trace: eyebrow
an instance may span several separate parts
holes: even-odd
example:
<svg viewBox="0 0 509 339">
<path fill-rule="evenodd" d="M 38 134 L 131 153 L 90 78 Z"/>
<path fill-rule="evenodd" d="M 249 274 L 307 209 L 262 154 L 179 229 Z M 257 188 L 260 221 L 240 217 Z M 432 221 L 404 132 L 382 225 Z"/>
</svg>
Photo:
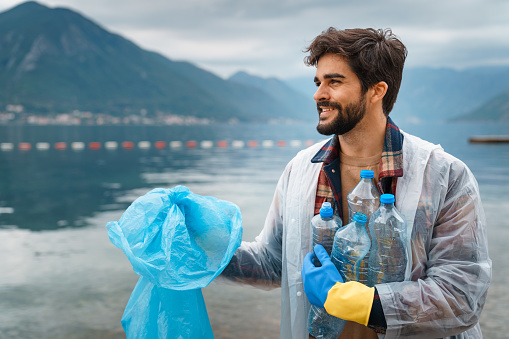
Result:
<svg viewBox="0 0 509 339">
<path fill-rule="evenodd" d="M 343 78 L 343 79 L 346 77 L 338 73 L 331 73 L 329 74 L 324 75 L 324 79 Z M 314 81 L 315 83 L 319 81 L 319 80 L 315 75 Z"/>
</svg>

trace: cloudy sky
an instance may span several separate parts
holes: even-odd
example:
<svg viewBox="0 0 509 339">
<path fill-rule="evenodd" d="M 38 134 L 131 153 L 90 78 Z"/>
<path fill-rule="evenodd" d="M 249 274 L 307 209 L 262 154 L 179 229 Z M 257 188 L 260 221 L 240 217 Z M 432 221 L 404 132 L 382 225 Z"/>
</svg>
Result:
<svg viewBox="0 0 509 339">
<path fill-rule="evenodd" d="M 186 60 L 226 78 L 240 69 L 264 77 L 289 78 L 313 74 L 314 70 L 303 66 L 304 49 L 315 36 L 328 27 L 345 28 L 363 27 L 390 28 L 401 38 L 409 50 L 407 67 L 424 66 L 461 68 L 484 65 L 509 65 L 509 0 L 431 0 L 427 1 L 393 0 L 378 1 L 308 0 L 88 0 L 41 0 L 41 4 L 51 7 L 67 7 L 81 13 L 110 31 L 121 35 L 146 49 L 159 52 L 172 60 Z M 0 11 L 6 10 L 24 1 L 0 0 Z"/>
</svg>

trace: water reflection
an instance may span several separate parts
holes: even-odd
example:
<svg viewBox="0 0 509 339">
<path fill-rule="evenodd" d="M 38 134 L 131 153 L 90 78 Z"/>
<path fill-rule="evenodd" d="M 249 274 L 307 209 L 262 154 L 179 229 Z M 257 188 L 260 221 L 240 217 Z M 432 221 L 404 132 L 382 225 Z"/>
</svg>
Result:
<svg viewBox="0 0 509 339">
<path fill-rule="evenodd" d="M 0 152 L 0 228 L 14 227 L 36 231 L 58 229 L 64 227 L 82 227 L 87 225 L 85 218 L 99 211 L 116 210 L 124 210 L 131 201 L 126 201 L 125 195 L 136 188 L 157 186 L 170 187 L 181 184 L 205 184 L 212 181 L 233 182 L 247 179 L 256 171 L 270 171 L 270 167 L 262 166 L 258 160 L 266 156 L 269 152 L 277 159 L 288 160 L 294 150 L 267 150 L 195 149 L 169 150 L 171 149 L 130 150 L 118 149 L 113 151 L 102 150 L 67 151 L 56 150 L 21 152 Z"/>
<path fill-rule="evenodd" d="M 106 209 L 123 209 L 126 204 L 118 203 L 114 200 L 124 191 L 141 185 L 141 179 L 139 175 L 141 164 L 133 157 L 118 152 L 96 151 L 92 152 L 88 151 L 79 152 L 65 151 L 47 151 L 45 152 L 0 152 L 0 205 L 11 208 L 14 213 L 0 214 L 0 224 L 3 228 L 13 224 L 19 228 L 28 229 L 36 231 L 55 229 L 63 227 L 80 227 L 86 225 L 83 217 L 90 216 L 95 211 L 100 211 Z"/>
<path fill-rule="evenodd" d="M 0 151 L 0 333 L 2 338 L 125 338 L 120 325 L 120 318 L 137 278 L 123 253 L 109 242 L 104 225 L 109 221 L 117 220 L 133 200 L 155 187 L 171 187 L 182 183 L 198 194 L 214 196 L 237 203 L 242 211 L 245 240 L 253 240 L 262 227 L 278 179 L 286 164 L 297 152 L 299 147 L 276 147 L 270 148 L 232 148 L 161 149 L 71 150 Z M 509 268 L 504 258 L 507 245 L 509 212 L 507 193 L 509 185 L 505 179 L 509 161 L 509 145 L 469 145 L 466 141 L 469 135 L 478 134 L 477 126 L 439 126 L 431 128 L 424 126 L 408 126 L 408 131 L 443 145 L 445 149 L 466 162 L 478 179 L 489 225 L 490 251 L 494 265 L 493 281 L 481 321 L 485 337 L 502 338 L 507 311 L 503 307 L 508 301 L 504 294 Z M 0 126 L 0 142 L 83 142 L 116 140 L 120 145 L 123 140 L 139 141 L 176 140 L 293 140 L 319 139 L 313 126 L 257 126 L 211 128 L 204 126 L 180 128 L 102 129 L 49 127 L 41 130 L 33 127 L 8 129 Z M 238 287 L 211 285 L 204 292 L 213 328 L 217 338 L 236 338 L 277 337 L 279 324 L 279 290 L 268 292 Z M 502 134 L 507 127 L 491 125 L 485 133 Z"/>
</svg>

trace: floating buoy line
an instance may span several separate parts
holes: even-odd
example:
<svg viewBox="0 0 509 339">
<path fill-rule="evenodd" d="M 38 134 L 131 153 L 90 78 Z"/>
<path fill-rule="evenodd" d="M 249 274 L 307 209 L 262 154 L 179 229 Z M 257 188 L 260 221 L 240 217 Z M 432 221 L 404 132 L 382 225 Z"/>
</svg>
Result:
<svg viewBox="0 0 509 339">
<path fill-rule="evenodd" d="M 316 142 L 312 140 L 292 140 L 288 141 L 284 140 L 264 140 L 260 141 L 252 140 L 247 141 L 239 140 L 228 141 L 224 140 L 215 141 L 209 140 L 198 141 L 194 140 L 182 141 L 157 141 L 153 142 L 149 141 L 140 141 L 136 142 L 130 141 L 83 142 L 77 141 L 68 143 L 66 142 L 57 142 L 53 143 L 45 142 L 35 142 L 37 143 L 23 142 L 18 143 L 4 142 L 0 142 L 0 151 L 11 151 L 15 150 L 26 151 L 34 150 L 45 151 L 53 149 L 58 150 L 65 150 L 70 149 L 78 151 L 86 149 L 95 150 L 105 149 L 109 150 L 126 149 L 179 149 L 188 148 L 192 149 L 197 148 L 205 149 L 218 148 L 251 148 L 296 147 L 310 146 Z"/>
</svg>

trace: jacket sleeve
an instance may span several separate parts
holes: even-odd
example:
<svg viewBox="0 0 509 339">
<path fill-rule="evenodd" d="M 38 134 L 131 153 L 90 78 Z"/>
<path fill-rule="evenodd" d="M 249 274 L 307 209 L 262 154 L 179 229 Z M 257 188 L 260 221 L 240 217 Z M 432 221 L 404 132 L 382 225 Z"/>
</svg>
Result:
<svg viewBox="0 0 509 339">
<path fill-rule="evenodd" d="M 488 254 L 486 223 L 477 184 L 472 174 L 462 162 L 443 152 L 432 154 L 426 168 L 423 188 L 412 231 L 412 268 L 411 281 L 400 282 L 376 285 L 388 326 L 386 338 L 404 337 L 421 338 L 440 338 L 460 334 L 477 324 L 485 301 L 491 278 L 491 261 Z"/>
<path fill-rule="evenodd" d="M 220 276 L 220 280 L 226 280 L 245 284 L 264 289 L 271 289 L 281 286 L 282 262 L 283 212 L 282 214 L 288 179 L 291 171 L 292 162 L 290 162 L 281 176 L 278 182 L 274 196 L 261 233 L 257 236 L 253 242 L 243 242 L 234 255 L 229 263 Z"/>
</svg>

